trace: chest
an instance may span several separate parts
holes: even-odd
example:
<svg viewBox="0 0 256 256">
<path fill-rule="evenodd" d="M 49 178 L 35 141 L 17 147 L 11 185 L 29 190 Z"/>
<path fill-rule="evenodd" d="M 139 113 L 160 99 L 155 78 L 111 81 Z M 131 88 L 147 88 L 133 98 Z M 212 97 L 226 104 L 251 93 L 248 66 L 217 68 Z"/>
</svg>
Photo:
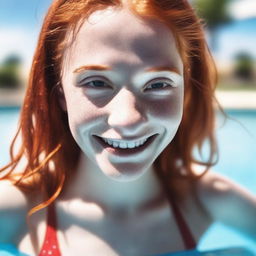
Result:
<svg viewBox="0 0 256 256">
<path fill-rule="evenodd" d="M 127 218 L 122 215 L 116 216 L 92 219 L 91 217 L 83 214 L 79 216 L 70 215 L 58 209 L 57 215 L 58 223 L 58 227 L 57 236 L 60 249 L 62 256 L 79 255 L 107 255 L 111 256 L 118 255 L 141 255 L 157 255 L 163 253 L 174 251 L 180 251 L 186 249 L 183 242 L 182 234 L 178 226 L 177 221 L 170 206 L 168 204 L 149 213 Z M 181 212 L 188 225 L 191 230 L 196 241 L 198 241 L 210 224 L 209 220 L 198 207 L 191 210 L 191 205 L 187 205 Z M 46 212 L 36 222 L 34 232 L 38 238 L 36 243 L 31 240 L 31 229 L 29 234 L 22 240 L 19 247 L 21 251 L 26 252 L 30 255 L 35 255 L 39 251 L 43 244 L 46 230 Z M 189 211 L 186 211 L 186 207 L 190 209 Z"/>
<path fill-rule="evenodd" d="M 144 216 L 127 219 L 120 218 L 108 219 L 95 223 L 89 222 L 91 223 L 76 224 L 66 227 L 66 229 L 61 228 L 58 232 L 58 238 L 60 245 L 61 252 L 65 255 L 130 255 L 142 255 L 157 254 L 170 251 L 174 248 L 178 250 L 184 249 L 181 237 L 175 222 L 170 216 L 168 212 L 163 212 L 150 216 Z"/>
</svg>

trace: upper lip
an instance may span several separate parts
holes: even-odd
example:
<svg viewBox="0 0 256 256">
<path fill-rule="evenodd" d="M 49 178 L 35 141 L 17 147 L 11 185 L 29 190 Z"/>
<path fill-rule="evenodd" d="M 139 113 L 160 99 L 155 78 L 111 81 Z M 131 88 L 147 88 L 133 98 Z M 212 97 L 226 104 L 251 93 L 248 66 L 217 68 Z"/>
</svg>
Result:
<svg viewBox="0 0 256 256">
<path fill-rule="evenodd" d="M 140 141 L 146 139 L 147 139 L 152 136 L 157 134 L 151 134 L 153 135 L 146 136 L 139 138 L 141 137 L 129 137 L 131 138 L 124 137 L 121 139 L 110 138 L 102 136 L 96 135 L 95 136 L 106 139 L 116 141 L 118 142 L 121 141 L 119 142 L 124 141 L 129 142 Z"/>
</svg>

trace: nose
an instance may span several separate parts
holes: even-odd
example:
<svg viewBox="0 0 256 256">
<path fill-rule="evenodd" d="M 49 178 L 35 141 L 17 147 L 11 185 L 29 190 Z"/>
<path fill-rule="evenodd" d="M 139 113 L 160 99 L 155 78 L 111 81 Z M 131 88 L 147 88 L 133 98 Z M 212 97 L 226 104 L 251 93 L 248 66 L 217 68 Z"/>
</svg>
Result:
<svg viewBox="0 0 256 256">
<path fill-rule="evenodd" d="M 147 119 L 145 113 L 145 109 L 143 109 L 142 104 L 138 104 L 141 102 L 137 102 L 136 97 L 132 91 L 122 88 L 115 97 L 111 100 L 110 105 L 110 109 L 108 119 L 108 125 L 117 130 L 121 134 L 127 136 L 137 135 L 139 131 L 143 130 L 143 126 L 146 126 Z"/>
</svg>

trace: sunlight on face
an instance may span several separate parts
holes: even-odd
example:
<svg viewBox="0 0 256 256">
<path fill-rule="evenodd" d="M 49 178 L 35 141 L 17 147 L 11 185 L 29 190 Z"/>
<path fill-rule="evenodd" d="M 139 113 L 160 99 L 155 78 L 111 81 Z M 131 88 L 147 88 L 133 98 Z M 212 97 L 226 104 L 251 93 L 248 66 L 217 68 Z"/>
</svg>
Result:
<svg viewBox="0 0 256 256">
<path fill-rule="evenodd" d="M 135 16 L 127 9 L 109 9 L 95 13 L 86 21 L 82 25 L 71 48 L 67 48 L 63 65 L 63 74 L 62 81 L 71 133 L 86 157 L 94 163 L 95 167 L 111 178 L 117 180 L 130 180 L 139 177 L 151 166 L 153 162 L 172 140 L 176 133 L 182 118 L 184 84 L 183 83 L 183 65 L 171 31 L 163 24 L 154 20 L 142 20 Z"/>
</svg>

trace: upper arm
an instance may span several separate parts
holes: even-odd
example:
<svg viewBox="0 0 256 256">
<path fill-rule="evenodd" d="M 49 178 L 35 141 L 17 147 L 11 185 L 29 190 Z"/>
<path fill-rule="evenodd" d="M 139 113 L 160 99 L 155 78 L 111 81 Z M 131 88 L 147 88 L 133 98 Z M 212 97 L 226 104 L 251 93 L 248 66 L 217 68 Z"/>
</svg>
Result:
<svg viewBox="0 0 256 256">
<path fill-rule="evenodd" d="M 1 180 L 0 183 L 0 243 L 15 243 L 18 236 L 25 224 L 26 209 L 27 205 L 26 199 L 23 193 L 19 189 L 12 185 L 9 181 Z"/>
<path fill-rule="evenodd" d="M 256 196 L 251 193 L 243 187 L 220 175 L 212 172 L 206 174 L 198 184 L 198 193 L 200 201 L 202 202 L 204 207 L 215 221 L 219 221 L 244 233 L 248 235 L 256 241 Z"/>
</svg>

